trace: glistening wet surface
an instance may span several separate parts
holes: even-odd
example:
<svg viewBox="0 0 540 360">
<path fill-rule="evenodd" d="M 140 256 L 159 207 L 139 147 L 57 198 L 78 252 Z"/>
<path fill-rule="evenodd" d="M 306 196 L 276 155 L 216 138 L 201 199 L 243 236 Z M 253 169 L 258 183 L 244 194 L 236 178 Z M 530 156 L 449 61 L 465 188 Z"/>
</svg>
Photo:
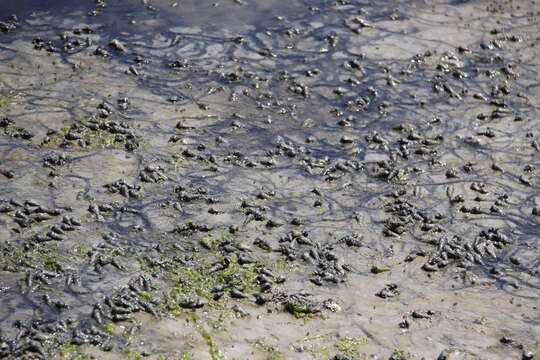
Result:
<svg viewBox="0 0 540 360">
<path fill-rule="evenodd" d="M 0 358 L 14 359 L 533 359 L 540 350 L 539 274 L 540 186 L 539 59 L 540 5 L 533 1 L 288 1 L 222 0 L 218 2 L 109 0 L 44 2 L 3 0 L 0 9 Z"/>
</svg>

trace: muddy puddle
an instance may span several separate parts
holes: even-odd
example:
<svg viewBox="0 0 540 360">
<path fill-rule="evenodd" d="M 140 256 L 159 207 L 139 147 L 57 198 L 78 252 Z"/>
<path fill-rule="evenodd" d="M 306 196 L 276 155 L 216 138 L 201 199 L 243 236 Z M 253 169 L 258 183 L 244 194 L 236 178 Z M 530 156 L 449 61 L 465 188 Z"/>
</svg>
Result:
<svg viewBox="0 0 540 360">
<path fill-rule="evenodd" d="M 268 0 L 172 1 L 98 0 L 42 2 L 2 0 L 0 14 L 0 358 L 23 359 L 535 359 L 540 351 L 540 240 L 540 74 L 540 5 L 533 1 L 288 1 Z"/>
</svg>

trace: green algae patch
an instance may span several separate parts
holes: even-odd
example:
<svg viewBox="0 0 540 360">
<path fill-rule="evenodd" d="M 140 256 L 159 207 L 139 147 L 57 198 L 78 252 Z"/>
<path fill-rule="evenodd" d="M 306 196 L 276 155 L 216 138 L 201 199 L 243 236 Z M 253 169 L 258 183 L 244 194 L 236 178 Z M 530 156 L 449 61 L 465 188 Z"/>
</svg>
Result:
<svg viewBox="0 0 540 360">
<path fill-rule="evenodd" d="M 147 301 L 149 301 L 153 300 L 153 296 L 150 292 L 142 290 L 141 290 L 137 292 L 137 295 L 143 299 Z"/>
<path fill-rule="evenodd" d="M 103 324 L 102 327 L 103 331 L 107 332 L 109 334 L 114 335 L 117 330 L 118 326 L 116 324 L 112 323 L 105 323 L 107 324 Z"/>
<path fill-rule="evenodd" d="M 286 301 L 284 305 L 285 310 L 297 318 L 308 318 L 313 316 L 321 312 L 321 309 L 319 305 L 307 300 L 298 297 L 294 297 Z"/>
<path fill-rule="evenodd" d="M 127 348 L 123 350 L 124 356 L 125 354 L 126 359 L 133 360 L 141 360 L 145 359 L 145 356 L 139 351 L 133 349 Z"/>
<path fill-rule="evenodd" d="M 48 135 L 46 144 L 69 146 L 70 147 L 83 147 L 88 149 L 107 148 L 124 148 L 128 151 L 132 151 L 144 144 L 144 140 L 134 134 L 133 129 L 130 124 L 124 121 L 116 121 L 105 118 L 101 119 L 94 117 L 87 120 L 82 120 L 73 124 L 68 127 L 63 127 L 56 131 Z"/>
<path fill-rule="evenodd" d="M 375 265 L 371 267 L 371 271 L 373 274 L 377 274 L 390 271 L 391 270 L 390 267 L 384 266 L 377 266 Z"/>
<path fill-rule="evenodd" d="M 167 310 L 174 315 L 181 313 L 181 308 L 196 308 L 201 307 L 210 301 L 216 306 L 219 299 L 226 298 L 232 289 L 240 289 L 247 294 L 254 289 L 255 281 L 259 270 L 264 265 L 257 263 L 240 265 L 235 258 L 224 258 L 215 264 L 205 264 L 190 266 L 180 266 L 169 270 L 167 276 L 173 281 L 174 285 L 163 293 Z M 193 302 L 199 301 L 199 305 L 195 304 L 189 305 L 189 301 Z M 205 300 L 197 300 L 199 298 Z"/>
<path fill-rule="evenodd" d="M 305 337 L 297 340 L 296 341 L 301 347 L 303 349 L 311 354 L 314 359 L 328 359 L 331 354 L 329 347 L 321 344 L 324 342 L 328 342 L 330 335 L 326 334 L 320 334 L 322 335 L 317 335 Z"/>
<path fill-rule="evenodd" d="M 343 337 L 334 345 L 341 353 L 350 357 L 359 357 L 361 354 L 361 349 L 366 346 L 369 342 L 368 338 L 364 337 Z"/>
<path fill-rule="evenodd" d="M 66 344 L 57 349 L 56 354 L 52 358 L 64 360 L 86 360 L 93 359 L 92 356 L 83 352 L 80 345 L 70 344 Z"/>
<path fill-rule="evenodd" d="M 65 269 L 64 263 L 68 263 L 68 258 L 64 256 L 60 255 L 60 251 L 59 247 L 56 243 L 38 244 L 34 244 L 30 242 L 17 243 L 13 242 L 2 242 L 0 245 L 0 267 L 7 271 L 23 271 L 31 269 L 42 269 L 52 271 L 63 272 Z"/>
<path fill-rule="evenodd" d="M 305 337 L 295 341 L 305 351 L 309 352 L 314 359 L 328 359 L 333 354 L 339 354 L 347 356 L 349 358 L 357 359 L 366 357 L 362 350 L 363 348 L 369 344 L 369 340 L 366 336 L 352 337 L 347 336 L 339 338 L 337 342 L 334 342 L 334 335 L 330 334 L 322 334 Z"/>
<path fill-rule="evenodd" d="M 407 360 L 408 358 L 407 354 L 403 350 L 395 349 L 392 354 L 389 358 L 389 360 Z"/>
<path fill-rule="evenodd" d="M 9 103 L 9 98 L 6 96 L 0 96 L 0 110 L 7 108 L 7 107 Z"/>
<path fill-rule="evenodd" d="M 191 353 L 185 352 L 183 354 L 182 352 L 180 359 L 183 360 L 194 360 L 193 355 Z"/>
<path fill-rule="evenodd" d="M 224 360 L 226 359 L 215 342 L 211 334 L 203 328 L 198 326 L 198 330 L 200 334 L 205 340 L 207 344 L 209 347 L 209 356 L 210 354 L 212 360 Z"/>
<path fill-rule="evenodd" d="M 159 355 L 156 359 L 157 360 L 194 360 L 194 358 L 192 354 L 188 352 L 184 352 L 179 355 L 171 356 L 172 355 L 163 354 Z"/>
<path fill-rule="evenodd" d="M 3 90 L 5 91 L 0 91 L 0 111 L 6 110 L 11 106 L 9 105 L 14 103 L 16 104 L 20 103 L 21 95 L 22 94 L 11 91 L 7 91 Z M 0 81 L 0 88 L 3 84 L 2 80 Z"/>
</svg>

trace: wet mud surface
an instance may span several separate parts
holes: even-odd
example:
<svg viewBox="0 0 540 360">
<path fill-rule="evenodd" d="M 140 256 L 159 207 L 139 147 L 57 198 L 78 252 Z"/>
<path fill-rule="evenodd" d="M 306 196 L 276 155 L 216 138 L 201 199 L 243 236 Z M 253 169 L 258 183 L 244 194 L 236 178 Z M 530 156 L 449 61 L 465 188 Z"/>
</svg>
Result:
<svg viewBox="0 0 540 360">
<path fill-rule="evenodd" d="M 540 240 L 540 84 L 540 4 L 533 1 L 253 1 L 59 1 L 51 6 L 39 1 L 2 1 L 0 15 L 0 359 L 535 359 L 540 351 Z"/>
</svg>

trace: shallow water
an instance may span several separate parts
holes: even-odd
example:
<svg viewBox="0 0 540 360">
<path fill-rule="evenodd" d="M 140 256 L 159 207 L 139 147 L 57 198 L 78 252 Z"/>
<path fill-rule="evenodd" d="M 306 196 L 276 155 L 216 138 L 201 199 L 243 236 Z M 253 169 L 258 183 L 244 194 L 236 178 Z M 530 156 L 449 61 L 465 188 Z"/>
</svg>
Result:
<svg viewBox="0 0 540 360">
<path fill-rule="evenodd" d="M 1 358 L 96 358 L 327 359 L 339 354 L 351 358 L 410 358 L 487 359 L 528 358 L 539 349 L 539 181 L 539 5 L 533 2 L 431 1 L 231 1 L 108 1 L 55 2 L 53 6 L 34 1 L 2 2 L 0 16 L 0 110 L 0 278 Z M 205 302 L 200 306 L 186 306 L 193 298 Z M 300 302 L 295 315 L 286 311 Z M 273 270 L 261 278 L 263 266 Z M 262 291 L 266 301 L 255 304 Z"/>
</svg>

